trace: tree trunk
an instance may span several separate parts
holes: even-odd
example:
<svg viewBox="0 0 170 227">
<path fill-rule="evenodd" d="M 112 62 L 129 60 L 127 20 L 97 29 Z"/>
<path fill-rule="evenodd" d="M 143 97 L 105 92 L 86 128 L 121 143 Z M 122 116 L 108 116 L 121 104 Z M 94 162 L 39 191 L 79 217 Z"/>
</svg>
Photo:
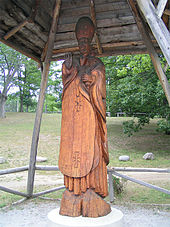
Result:
<svg viewBox="0 0 170 227">
<path fill-rule="evenodd" d="M 23 95 L 20 95 L 20 112 L 23 112 Z"/>
<path fill-rule="evenodd" d="M 5 118 L 5 106 L 7 98 L 8 97 L 2 94 L 0 94 L 0 118 Z"/>
</svg>

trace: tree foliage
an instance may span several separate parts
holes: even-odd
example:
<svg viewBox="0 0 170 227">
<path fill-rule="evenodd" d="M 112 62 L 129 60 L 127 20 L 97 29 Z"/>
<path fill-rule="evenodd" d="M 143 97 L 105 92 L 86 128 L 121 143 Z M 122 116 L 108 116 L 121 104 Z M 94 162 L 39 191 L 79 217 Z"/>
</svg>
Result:
<svg viewBox="0 0 170 227">
<path fill-rule="evenodd" d="M 62 90 L 62 87 L 63 89 L 62 83 L 61 66 L 62 62 L 52 62 L 51 65 L 49 73 L 48 83 L 46 92 L 45 103 L 45 108 L 46 112 L 53 112 L 60 111 L 61 109 Z"/>
<path fill-rule="evenodd" d="M 116 116 L 116 112 L 123 112 L 126 116 L 130 116 L 137 117 L 138 121 L 136 122 L 132 120 L 128 122 L 124 122 L 124 132 L 128 134 L 129 136 L 143 127 L 152 118 L 156 116 L 169 118 L 170 113 L 170 109 L 159 80 L 155 71 L 149 55 L 128 55 L 124 56 L 108 57 L 102 59 L 106 67 L 107 105 L 107 111 L 110 111 L 112 116 Z M 160 56 L 162 65 L 164 68 L 165 62 L 164 57 Z M 170 69 L 169 67 L 166 73 L 168 79 L 170 80 Z"/>
<path fill-rule="evenodd" d="M 15 83 L 16 86 L 18 86 L 19 90 L 20 91 L 15 94 L 19 96 L 20 104 L 20 112 L 23 112 L 25 107 L 27 112 L 29 111 L 27 110 L 33 106 L 35 102 L 35 98 L 40 87 L 41 73 L 40 69 L 38 69 L 38 67 L 37 63 L 30 59 L 24 56 L 22 56 L 22 63 L 18 71 L 17 77 L 14 83 Z"/>
</svg>

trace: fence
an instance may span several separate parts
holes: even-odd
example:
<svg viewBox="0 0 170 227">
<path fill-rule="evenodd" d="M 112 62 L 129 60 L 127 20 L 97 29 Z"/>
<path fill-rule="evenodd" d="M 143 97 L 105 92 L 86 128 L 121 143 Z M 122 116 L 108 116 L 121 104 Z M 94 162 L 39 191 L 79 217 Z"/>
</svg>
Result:
<svg viewBox="0 0 170 227">
<path fill-rule="evenodd" d="M 170 169 L 149 168 L 128 168 L 116 167 L 114 168 L 110 168 L 107 170 L 108 174 L 109 190 L 109 196 L 110 202 L 113 202 L 114 200 L 114 194 L 113 179 L 113 175 L 116 176 L 120 177 L 125 179 L 150 188 L 170 195 L 170 191 L 166 189 L 162 188 L 159 187 L 131 177 L 118 173 L 123 171 L 126 172 L 149 172 L 166 173 L 170 173 Z M 66 187 L 63 186 L 57 187 L 44 191 L 36 193 L 33 193 L 30 197 L 29 193 L 25 193 L 21 192 L 11 189 L 7 188 L 3 186 L 0 186 L 0 190 L 17 195 L 19 195 L 28 198 L 32 198 L 40 196 L 56 191 L 60 190 Z M 2 170 L 0 170 L 0 175 L 10 174 L 15 173 L 26 171 L 28 171 L 29 167 L 30 166 L 24 166 L 22 167 L 14 168 Z M 59 171 L 59 168 L 56 166 L 42 166 L 36 165 L 35 169 L 37 170 L 46 171 Z"/>
</svg>

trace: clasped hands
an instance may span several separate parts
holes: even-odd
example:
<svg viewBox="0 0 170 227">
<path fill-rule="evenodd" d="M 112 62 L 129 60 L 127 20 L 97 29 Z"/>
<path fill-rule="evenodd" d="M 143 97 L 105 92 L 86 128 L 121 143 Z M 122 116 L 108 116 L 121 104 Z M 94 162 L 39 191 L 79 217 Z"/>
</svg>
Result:
<svg viewBox="0 0 170 227">
<path fill-rule="evenodd" d="M 85 84 L 86 82 L 91 83 L 93 80 L 92 76 L 87 74 L 83 74 L 81 80 L 82 78 L 82 80 Z"/>
</svg>

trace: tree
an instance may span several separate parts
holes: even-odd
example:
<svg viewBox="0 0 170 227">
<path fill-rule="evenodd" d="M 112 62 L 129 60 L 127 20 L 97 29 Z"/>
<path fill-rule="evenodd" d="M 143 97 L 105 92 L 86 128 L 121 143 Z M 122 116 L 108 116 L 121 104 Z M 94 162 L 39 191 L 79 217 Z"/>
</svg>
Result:
<svg viewBox="0 0 170 227">
<path fill-rule="evenodd" d="M 37 63 L 30 59 L 24 56 L 22 56 L 22 63 L 19 68 L 17 78 L 15 82 L 15 85 L 19 87 L 19 91 L 18 93 L 20 101 L 20 112 L 23 112 L 24 110 L 24 105 L 26 108 L 26 112 L 28 112 L 28 108 L 34 103 L 33 97 L 37 96 L 37 91 L 38 91 L 40 87 L 41 73 L 40 69 L 38 69 Z"/>
<path fill-rule="evenodd" d="M 132 135 L 133 131 L 137 131 L 143 126 L 147 123 L 149 123 L 150 118 L 154 118 L 156 115 L 162 117 L 166 117 L 167 119 L 170 114 L 170 108 L 168 107 L 168 103 L 165 96 L 160 84 L 159 80 L 155 71 L 150 58 L 148 55 L 128 55 L 126 56 L 121 56 L 104 58 L 103 60 L 106 66 L 107 91 L 107 95 L 108 108 L 112 115 L 115 116 L 117 112 L 124 112 L 126 116 L 130 116 L 137 117 L 138 121 L 137 124 L 134 120 L 124 123 L 124 130 L 128 135 Z M 170 80 L 170 70 L 169 67 L 166 73 L 169 80 Z M 161 61 L 163 66 L 165 65 L 165 60 L 160 54 Z"/>
<path fill-rule="evenodd" d="M 13 85 L 13 83 L 17 74 L 17 73 L 19 66 L 21 55 L 21 54 L 1 43 L 0 44 L 0 118 L 4 118 L 5 116 L 5 104 L 7 100 L 7 95 L 10 89 Z"/>
<path fill-rule="evenodd" d="M 52 62 L 51 65 L 49 73 L 48 83 L 46 92 L 45 103 L 45 111 L 48 112 L 52 112 L 56 111 L 61 110 L 62 100 L 61 102 L 62 96 L 62 88 L 63 88 L 62 84 L 61 67 L 62 62 Z"/>
</svg>

